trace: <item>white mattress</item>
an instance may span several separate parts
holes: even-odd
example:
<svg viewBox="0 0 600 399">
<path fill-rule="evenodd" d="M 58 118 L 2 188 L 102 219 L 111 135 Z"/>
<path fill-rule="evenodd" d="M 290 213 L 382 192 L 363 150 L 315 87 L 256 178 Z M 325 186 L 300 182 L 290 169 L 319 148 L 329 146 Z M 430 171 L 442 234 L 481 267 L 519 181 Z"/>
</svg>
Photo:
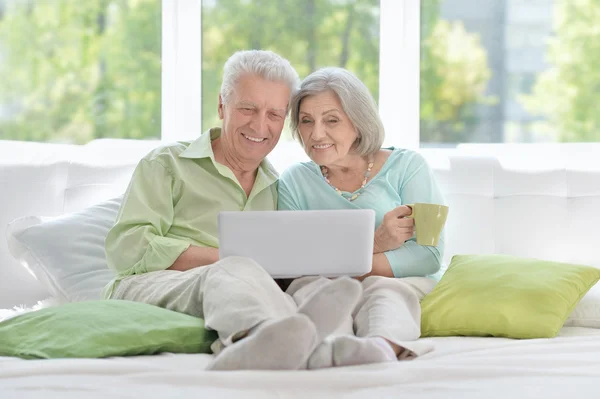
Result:
<svg viewBox="0 0 600 399">
<path fill-rule="evenodd" d="M 100 359 L 67 359 L 34 361 L 0 357 L 0 398 L 150 398 L 184 397 L 189 398 L 219 398 L 234 397 L 271 398 L 319 397 L 372 398 L 394 397 L 415 398 L 475 398 L 479 399 L 502 398 L 600 398 L 600 329 L 564 327 L 559 338 L 521 341 L 496 338 L 444 338 L 422 339 L 435 342 L 436 350 L 416 360 L 379 365 L 338 368 L 315 371 L 239 372 L 209 372 L 203 371 L 211 355 L 180 355 L 166 354 L 158 356 Z"/>
</svg>

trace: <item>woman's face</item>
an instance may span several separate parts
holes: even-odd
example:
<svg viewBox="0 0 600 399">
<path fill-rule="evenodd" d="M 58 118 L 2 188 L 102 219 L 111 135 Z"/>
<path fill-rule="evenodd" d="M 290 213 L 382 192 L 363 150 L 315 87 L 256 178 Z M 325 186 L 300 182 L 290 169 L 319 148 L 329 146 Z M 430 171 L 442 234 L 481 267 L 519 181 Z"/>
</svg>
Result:
<svg viewBox="0 0 600 399">
<path fill-rule="evenodd" d="M 317 165 L 331 165 L 340 161 L 350 153 L 358 135 L 352 123 L 344 111 L 337 95 L 331 91 L 327 91 L 318 94 L 305 97 L 300 103 L 299 114 L 299 131 L 307 154 Z"/>
</svg>

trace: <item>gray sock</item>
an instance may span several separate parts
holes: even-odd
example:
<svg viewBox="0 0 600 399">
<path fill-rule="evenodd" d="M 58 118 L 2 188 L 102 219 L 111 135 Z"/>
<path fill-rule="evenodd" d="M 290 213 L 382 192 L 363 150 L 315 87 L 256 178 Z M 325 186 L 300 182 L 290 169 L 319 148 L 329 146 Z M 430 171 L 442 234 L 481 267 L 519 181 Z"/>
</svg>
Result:
<svg viewBox="0 0 600 399">
<path fill-rule="evenodd" d="M 307 315 L 313 322 L 316 326 L 318 334 L 318 341 L 321 342 L 339 328 L 341 324 L 351 316 L 361 297 L 362 293 L 362 285 L 356 280 L 344 277 L 335 280 L 319 289 L 305 300 L 298 308 L 298 312 Z"/>
<path fill-rule="evenodd" d="M 333 342 L 330 338 L 320 343 L 309 358 L 307 365 L 308 369 L 318 369 L 332 367 L 334 366 L 333 361 Z"/>
<path fill-rule="evenodd" d="M 207 369 L 212 370 L 295 370 L 306 367 L 307 359 L 317 346 L 319 342 L 316 328 L 314 324 L 306 315 L 297 314 L 286 318 L 263 322 L 251 331 L 248 336 L 228 346 L 218 354 Z"/>
<path fill-rule="evenodd" d="M 377 337 L 364 337 L 364 338 L 352 336 L 340 336 L 335 338 L 333 345 L 333 364 L 336 366 L 347 366 L 397 361 L 397 357 L 392 348 L 383 338 Z"/>
<path fill-rule="evenodd" d="M 308 369 L 317 369 L 338 366 L 349 366 L 396 361 L 397 359 L 394 352 L 389 344 L 383 339 L 378 337 L 368 338 L 361 338 L 353 336 L 336 336 L 321 343 L 311 355 L 308 361 Z"/>
</svg>

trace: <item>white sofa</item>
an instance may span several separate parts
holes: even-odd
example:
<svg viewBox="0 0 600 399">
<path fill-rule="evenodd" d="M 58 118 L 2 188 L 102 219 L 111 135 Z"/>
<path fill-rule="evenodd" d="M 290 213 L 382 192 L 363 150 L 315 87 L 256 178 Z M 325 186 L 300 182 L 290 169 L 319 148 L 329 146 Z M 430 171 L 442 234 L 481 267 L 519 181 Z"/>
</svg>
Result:
<svg viewBox="0 0 600 399">
<path fill-rule="evenodd" d="M 385 397 L 403 395 L 416 398 L 481 398 L 530 397 L 563 398 L 577 389 L 580 398 L 597 398 L 597 383 L 600 378 L 600 317 L 596 317 L 599 326 L 586 328 L 573 323 L 563 329 L 556 339 L 525 342 L 491 338 L 454 337 L 425 339 L 436 345 L 433 352 L 414 361 L 316 372 L 259 372 L 231 374 L 204 372 L 210 354 L 149 356 L 100 359 L 58 359 L 46 361 L 24 361 L 13 358 L 0 358 L 0 397 L 15 397 L 25 392 L 39 392 L 40 397 L 64 397 L 65 393 L 85 392 L 85 397 L 103 397 L 134 392 L 140 397 L 195 396 L 267 397 L 272 396 L 296 397 L 300 388 L 317 397 Z M 600 266 L 599 236 L 600 218 L 600 146 L 582 145 L 514 146 L 467 145 L 451 150 L 426 149 L 422 150 L 438 178 L 450 206 L 445 257 L 446 265 L 454 254 L 475 253 L 502 253 Z M 0 141 L 0 225 L 4 227 L 13 220 L 28 216 L 59 216 L 82 210 L 123 193 L 135 165 L 141 156 L 160 143 L 149 141 L 100 140 L 81 146 Z M 0 309 L 21 305 L 30 306 L 51 294 L 9 254 L 6 240 L 0 238 Z M 278 169 L 284 169 L 300 150 L 296 143 L 282 144 L 271 160 Z M 585 304 L 587 314 L 600 315 L 600 293 L 596 290 L 593 298 Z"/>
<path fill-rule="evenodd" d="M 597 249 L 600 237 L 600 145 L 466 145 L 453 150 L 421 149 L 434 170 L 451 208 L 447 228 L 446 264 L 455 253 L 500 253 L 554 260 L 600 265 L 600 253 Z M 83 146 L 0 141 L 0 225 L 3 229 L 14 219 L 25 216 L 56 216 L 82 210 L 88 206 L 123 193 L 137 161 L 152 148 L 161 144 L 157 141 L 97 140 Z M 5 239 L 0 239 L 0 309 L 20 305 L 32 305 L 50 295 L 9 253 Z M 291 152 L 297 156 L 301 150 L 296 143 L 281 143 L 277 152 L 273 154 L 272 161 L 279 170 L 288 166 Z"/>
</svg>

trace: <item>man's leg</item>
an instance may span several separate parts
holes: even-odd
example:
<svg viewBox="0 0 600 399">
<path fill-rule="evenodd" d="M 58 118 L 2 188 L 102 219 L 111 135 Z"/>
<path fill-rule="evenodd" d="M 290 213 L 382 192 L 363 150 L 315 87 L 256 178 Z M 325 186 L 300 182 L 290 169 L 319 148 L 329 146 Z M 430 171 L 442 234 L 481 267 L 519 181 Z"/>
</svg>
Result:
<svg viewBox="0 0 600 399">
<path fill-rule="evenodd" d="M 340 322 L 349 315 L 360 297 L 360 286 L 356 286 L 349 281 L 341 282 L 333 287 L 314 293 L 311 299 L 299 310 L 291 297 L 282 291 L 268 273 L 254 261 L 240 257 L 230 257 L 209 266 L 201 267 L 186 272 L 164 271 L 130 277 L 120 283 L 113 297 L 143 302 L 204 318 L 206 327 L 217 331 L 221 341 L 227 347 L 217 358 L 211 368 L 216 369 L 246 368 L 273 369 L 299 368 L 303 365 L 322 335 L 332 332 L 328 328 L 337 328 Z M 310 318 L 315 308 L 332 309 L 340 306 L 340 300 L 347 304 L 340 309 L 337 320 L 328 320 L 323 324 L 315 326 Z"/>
<path fill-rule="evenodd" d="M 240 257 L 230 257 L 211 265 L 196 268 L 183 272 L 167 270 L 132 276 L 121 281 L 113 296 L 114 299 L 122 299 L 142 302 L 198 317 L 204 318 L 206 327 L 217 331 L 221 340 L 226 344 L 230 343 L 234 334 L 249 330 L 265 320 L 287 317 L 296 313 L 297 308 L 290 296 L 282 292 L 266 271 L 251 259 Z"/>
</svg>

